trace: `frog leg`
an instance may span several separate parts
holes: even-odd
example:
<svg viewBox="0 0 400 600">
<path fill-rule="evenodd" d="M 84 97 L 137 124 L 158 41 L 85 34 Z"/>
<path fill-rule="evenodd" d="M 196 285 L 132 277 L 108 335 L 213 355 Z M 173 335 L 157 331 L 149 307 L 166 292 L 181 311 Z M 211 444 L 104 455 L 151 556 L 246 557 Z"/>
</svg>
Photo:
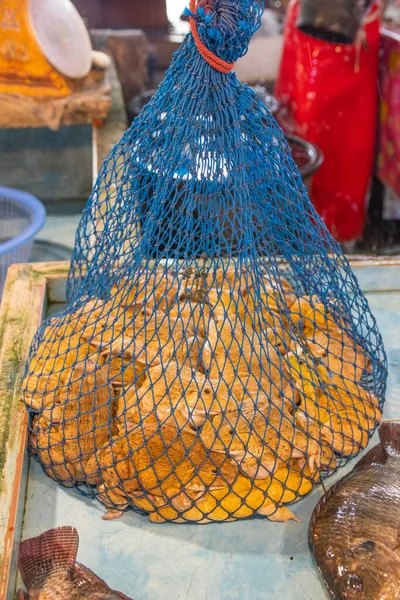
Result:
<svg viewBox="0 0 400 600">
<path fill-rule="evenodd" d="M 206 490 L 200 491 L 192 498 L 184 491 L 170 498 L 173 506 L 177 511 L 182 513 L 186 510 L 192 508 L 193 504 L 203 496 Z"/>
<path fill-rule="evenodd" d="M 301 521 L 286 507 L 281 507 L 277 509 L 276 508 L 275 504 L 268 504 L 267 506 L 263 507 L 256 512 L 259 514 L 268 517 L 269 520 L 275 522 L 287 522 L 291 520 L 301 523 Z"/>
<path fill-rule="evenodd" d="M 49 423 L 53 424 L 60 423 L 63 419 L 64 406 L 62 405 L 56 405 L 52 407 L 44 409 L 41 416 Z"/>
<path fill-rule="evenodd" d="M 112 509 L 108 509 L 108 510 L 106 514 L 102 516 L 102 520 L 104 520 L 108 521 L 120 519 L 123 516 L 124 512 L 125 511 L 120 511 Z"/>
</svg>

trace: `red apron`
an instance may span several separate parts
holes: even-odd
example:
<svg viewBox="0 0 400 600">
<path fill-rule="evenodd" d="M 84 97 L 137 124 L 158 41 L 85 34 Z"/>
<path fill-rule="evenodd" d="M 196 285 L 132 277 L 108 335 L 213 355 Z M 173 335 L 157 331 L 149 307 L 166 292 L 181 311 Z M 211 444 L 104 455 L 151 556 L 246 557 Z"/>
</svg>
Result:
<svg viewBox="0 0 400 600">
<path fill-rule="evenodd" d="M 300 0 L 291 0 L 288 8 L 283 55 L 275 95 L 283 103 L 278 120 L 284 129 L 318 145 L 325 155 L 324 164 L 314 178 L 312 190 L 312 201 L 331 232 L 340 242 L 351 241 L 361 237 L 364 228 L 366 199 L 374 163 L 378 101 L 377 77 L 380 36 L 380 8 L 377 4 L 373 5 L 357 42 L 351 45 L 327 42 L 314 38 L 299 31 L 296 26 Z"/>
</svg>

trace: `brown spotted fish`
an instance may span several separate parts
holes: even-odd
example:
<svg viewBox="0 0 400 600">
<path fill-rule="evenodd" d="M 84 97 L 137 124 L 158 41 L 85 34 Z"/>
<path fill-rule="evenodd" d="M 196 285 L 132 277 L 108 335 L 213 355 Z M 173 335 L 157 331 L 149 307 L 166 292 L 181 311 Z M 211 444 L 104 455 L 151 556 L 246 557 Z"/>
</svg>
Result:
<svg viewBox="0 0 400 600">
<path fill-rule="evenodd" d="M 76 529 L 69 527 L 61 527 L 50 530 L 39 536 L 25 541 L 21 543 L 19 557 L 19 567 L 23 581 L 28 593 L 21 590 L 17 594 L 17 600 L 80 600 L 84 599 L 99 600 L 130 600 L 126 595 L 111 590 L 106 583 L 85 567 L 76 562 L 79 539 Z"/>
<path fill-rule="evenodd" d="M 310 539 L 317 565 L 332 596 L 337 600 L 400 600 L 400 422 L 384 422 L 379 429 L 381 443 L 369 451 L 350 473 L 330 488 L 315 508 L 310 525 Z"/>
</svg>

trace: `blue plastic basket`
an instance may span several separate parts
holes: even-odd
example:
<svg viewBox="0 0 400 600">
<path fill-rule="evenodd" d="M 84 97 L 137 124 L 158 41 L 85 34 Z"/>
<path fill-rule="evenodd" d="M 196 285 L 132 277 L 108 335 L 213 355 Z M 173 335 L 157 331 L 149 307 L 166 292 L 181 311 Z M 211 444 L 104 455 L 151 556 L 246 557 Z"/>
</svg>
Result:
<svg viewBox="0 0 400 600">
<path fill-rule="evenodd" d="M 34 238 L 44 225 L 46 216 L 45 208 L 41 202 L 35 197 L 25 192 L 7 187 L 0 186 L 0 294 L 2 293 L 8 268 L 11 264 L 27 262 L 30 260 Z"/>
</svg>

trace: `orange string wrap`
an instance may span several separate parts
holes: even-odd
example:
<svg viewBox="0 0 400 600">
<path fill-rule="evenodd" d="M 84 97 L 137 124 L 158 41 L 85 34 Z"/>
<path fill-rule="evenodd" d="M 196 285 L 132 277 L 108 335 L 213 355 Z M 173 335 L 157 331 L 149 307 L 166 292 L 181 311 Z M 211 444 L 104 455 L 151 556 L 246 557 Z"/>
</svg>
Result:
<svg viewBox="0 0 400 600">
<path fill-rule="evenodd" d="M 230 73 L 234 67 L 234 63 L 229 63 L 221 59 L 208 49 L 204 44 L 200 38 L 198 31 L 196 22 L 194 18 L 190 16 L 189 20 L 192 34 L 199 52 L 206 62 L 215 69 L 222 73 Z M 194 14 L 197 10 L 198 4 L 198 0 L 190 0 L 190 11 Z M 208 3 L 200 0 L 199 4 L 206 5 L 205 9 L 211 10 Z"/>
</svg>

